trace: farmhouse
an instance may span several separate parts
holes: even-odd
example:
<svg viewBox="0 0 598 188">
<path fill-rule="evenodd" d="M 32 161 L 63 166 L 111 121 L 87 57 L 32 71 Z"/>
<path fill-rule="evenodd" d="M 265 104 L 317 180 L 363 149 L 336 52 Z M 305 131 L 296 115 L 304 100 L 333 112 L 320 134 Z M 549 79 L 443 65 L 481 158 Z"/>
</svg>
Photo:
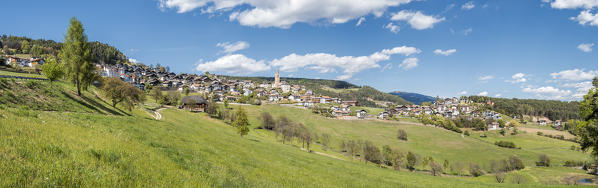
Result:
<svg viewBox="0 0 598 188">
<path fill-rule="evenodd" d="M 182 99 L 182 108 L 189 110 L 193 112 L 205 112 L 205 109 L 207 105 L 207 101 L 201 96 L 187 96 Z"/>
</svg>

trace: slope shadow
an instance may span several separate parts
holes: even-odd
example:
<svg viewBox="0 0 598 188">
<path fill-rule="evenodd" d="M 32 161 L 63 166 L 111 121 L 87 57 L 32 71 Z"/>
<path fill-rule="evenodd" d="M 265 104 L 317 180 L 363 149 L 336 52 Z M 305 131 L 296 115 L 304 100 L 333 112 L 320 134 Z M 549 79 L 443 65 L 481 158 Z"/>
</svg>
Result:
<svg viewBox="0 0 598 188">
<path fill-rule="evenodd" d="M 129 116 L 131 115 L 119 109 L 116 109 L 120 111 L 121 112 L 118 112 L 112 109 L 106 107 L 106 106 L 101 104 L 96 101 L 85 96 L 81 96 L 86 102 L 90 103 L 95 106 L 100 108 L 105 111 L 108 112 L 113 115 L 122 115 L 124 114 Z M 100 99 L 103 102 L 108 105 L 109 105 L 108 103 Z"/>
<path fill-rule="evenodd" d="M 60 92 L 66 97 L 84 106 L 101 114 L 106 114 L 104 113 L 95 107 L 91 105 L 80 100 L 78 100 L 73 97 L 69 94 L 63 91 Z"/>
</svg>

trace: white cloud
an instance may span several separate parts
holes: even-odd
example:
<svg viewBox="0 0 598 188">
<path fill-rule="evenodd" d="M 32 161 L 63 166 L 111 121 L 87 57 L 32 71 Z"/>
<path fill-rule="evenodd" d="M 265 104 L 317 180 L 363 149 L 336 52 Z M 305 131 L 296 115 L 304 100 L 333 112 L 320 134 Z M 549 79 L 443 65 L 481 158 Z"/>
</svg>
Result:
<svg viewBox="0 0 598 188">
<path fill-rule="evenodd" d="M 405 70 L 408 70 L 414 68 L 418 66 L 419 59 L 415 58 L 407 58 L 403 60 L 403 61 L 399 66 L 399 68 L 401 68 Z"/>
<path fill-rule="evenodd" d="M 393 64 L 392 63 L 388 63 L 382 68 L 381 72 L 385 71 L 386 70 L 391 70 L 393 66 Z"/>
<path fill-rule="evenodd" d="M 224 42 L 226 43 L 218 43 L 217 45 L 218 47 L 222 47 L 224 53 L 231 53 L 245 49 L 250 47 L 250 45 L 248 42 L 242 41 L 238 41 L 234 43 Z"/>
<path fill-rule="evenodd" d="M 411 2 L 413 0 L 370 0 L 366 1 L 344 0 L 159 0 L 159 8 L 163 10 L 168 9 L 176 9 L 178 13 L 182 13 L 189 12 L 195 9 L 201 9 L 201 13 L 230 12 L 229 17 L 230 21 L 237 21 L 242 25 L 248 26 L 290 28 L 294 24 L 298 22 L 311 23 L 322 21 L 329 23 L 344 23 L 350 20 L 371 14 L 377 17 L 381 17 L 388 7 L 394 7 Z"/>
<path fill-rule="evenodd" d="M 420 30 L 429 29 L 434 27 L 434 24 L 444 21 L 445 19 L 444 17 L 440 18 L 438 18 L 434 16 L 426 15 L 419 11 L 415 12 L 406 10 L 401 10 L 400 12 L 392 14 L 391 20 L 396 21 L 405 21 L 410 24 L 411 27 L 415 29 Z"/>
<path fill-rule="evenodd" d="M 488 94 L 488 92 L 486 91 L 484 91 L 477 94 L 479 96 L 487 96 Z"/>
<path fill-rule="evenodd" d="M 591 88 L 593 88 L 592 82 L 588 81 L 584 81 L 586 82 L 572 83 L 567 83 L 562 85 L 562 87 L 571 88 L 575 88 L 576 90 L 576 92 L 571 96 L 575 99 L 582 99 L 584 95 L 586 95 Z"/>
<path fill-rule="evenodd" d="M 362 23 L 366 21 L 367 20 L 363 17 L 360 17 L 357 23 L 356 22 L 356 26 L 360 26 Z"/>
<path fill-rule="evenodd" d="M 465 91 L 462 91 L 458 94 L 461 95 L 465 95 L 469 92 Z"/>
<path fill-rule="evenodd" d="M 523 83 L 527 81 L 526 75 L 523 73 L 518 73 L 514 74 L 511 78 L 513 79 L 511 80 L 506 80 L 506 82 L 515 83 Z"/>
<path fill-rule="evenodd" d="M 550 86 L 543 86 L 545 87 L 533 88 L 527 87 L 523 89 L 523 92 L 532 93 L 536 94 L 536 97 L 549 99 L 562 100 L 566 99 L 571 95 L 571 91 L 569 90 L 563 90 Z"/>
<path fill-rule="evenodd" d="M 594 14 L 589 11 L 591 10 L 585 10 L 581 12 L 580 13 L 577 17 L 571 17 L 570 19 L 577 22 L 582 25 L 584 25 L 588 24 L 591 26 L 598 26 L 598 13 Z"/>
<path fill-rule="evenodd" d="M 470 10 L 474 8 L 475 6 L 474 2 L 472 1 L 470 1 L 466 3 L 461 6 L 462 9 L 465 10 Z"/>
<path fill-rule="evenodd" d="M 389 23 L 383 27 L 387 29 L 388 29 L 392 32 L 396 34 L 397 33 L 400 31 L 400 27 L 396 25 L 395 25 L 392 23 Z"/>
<path fill-rule="evenodd" d="M 587 72 L 582 69 L 574 69 L 570 70 L 566 70 L 559 72 L 555 73 L 551 73 L 551 75 L 554 79 L 558 79 L 571 81 L 590 80 L 594 78 L 594 77 L 598 77 L 598 71 L 593 70 L 587 71 Z"/>
<path fill-rule="evenodd" d="M 264 63 L 264 61 L 257 61 L 253 59 L 247 57 L 241 54 L 230 54 L 232 55 L 227 55 L 220 58 L 214 61 L 205 62 L 201 62 L 196 66 L 196 70 L 200 72 L 208 71 L 213 72 L 224 72 L 232 74 L 246 74 L 265 71 L 269 70 L 270 66 Z"/>
<path fill-rule="evenodd" d="M 462 31 L 463 33 L 463 35 L 467 36 L 473 32 L 473 29 L 472 28 L 468 28 Z"/>
<path fill-rule="evenodd" d="M 129 58 L 128 61 L 135 64 L 139 63 L 138 60 L 131 58 Z"/>
<path fill-rule="evenodd" d="M 501 97 L 503 95 L 499 93 L 500 94 L 495 94 L 494 97 Z"/>
<path fill-rule="evenodd" d="M 487 76 L 482 76 L 477 79 L 480 81 L 486 82 L 495 78 L 494 76 L 490 75 L 485 75 Z"/>
<path fill-rule="evenodd" d="M 592 51 L 592 47 L 594 46 L 594 43 L 581 43 L 583 44 L 579 44 L 577 48 L 582 51 L 587 53 Z"/>
<path fill-rule="evenodd" d="M 454 49 L 450 49 L 446 50 L 437 49 L 433 51 L 435 52 L 434 53 L 438 55 L 441 55 L 448 56 L 456 52 L 458 50 Z"/>
<path fill-rule="evenodd" d="M 351 75 L 339 75 L 341 76 L 337 76 L 336 79 L 337 80 L 346 80 L 351 78 L 353 76 Z"/>
<path fill-rule="evenodd" d="M 296 71 L 301 68 L 306 68 L 312 70 L 316 70 L 322 73 L 336 72 L 338 68 L 342 70 L 344 74 L 343 78 L 347 79 L 354 74 L 367 69 L 380 67 L 379 62 L 389 60 L 392 55 L 399 54 L 406 56 L 421 53 L 421 50 L 414 47 L 402 46 L 389 49 L 385 49 L 379 52 L 376 52 L 368 56 L 345 56 L 339 57 L 334 54 L 320 53 L 315 53 L 300 55 L 294 53 L 281 58 L 272 60 L 270 64 L 272 66 L 280 67 L 280 70 L 290 72 Z"/>
<path fill-rule="evenodd" d="M 575 9 L 580 8 L 587 9 L 591 9 L 595 7 L 598 7 L 598 0 L 553 0 L 555 1 L 549 0 L 544 0 L 544 2 L 551 2 L 551 7 L 557 9 Z"/>
</svg>

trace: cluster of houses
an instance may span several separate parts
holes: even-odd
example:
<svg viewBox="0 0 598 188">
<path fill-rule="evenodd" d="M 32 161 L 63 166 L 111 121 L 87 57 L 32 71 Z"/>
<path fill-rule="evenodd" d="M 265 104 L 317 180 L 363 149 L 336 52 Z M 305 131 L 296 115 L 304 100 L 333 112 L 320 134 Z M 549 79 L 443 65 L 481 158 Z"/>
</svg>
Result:
<svg viewBox="0 0 598 188">
<path fill-rule="evenodd" d="M 166 90 L 174 90 L 183 91 L 187 89 L 192 92 L 211 94 L 217 102 L 226 100 L 235 101 L 241 97 L 246 96 L 252 96 L 271 103 L 290 103 L 307 107 L 311 107 L 317 104 L 341 104 L 354 106 L 357 105 L 357 101 L 344 101 L 340 99 L 326 96 L 318 96 L 311 90 L 302 85 L 293 85 L 281 80 L 278 71 L 276 71 L 274 83 L 270 82 L 259 83 L 251 80 L 233 80 L 211 74 L 204 75 L 188 74 L 177 74 L 170 72 L 166 72 L 157 67 L 152 67 L 137 65 L 115 64 L 117 65 L 97 65 L 103 77 L 119 77 L 124 81 L 130 83 L 143 90 L 148 85 L 155 87 L 160 87 Z"/>
<path fill-rule="evenodd" d="M 5 65 L 14 65 L 22 67 L 34 67 L 37 65 L 43 65 L 44 63 L 44 59 L 42 58 L 34 58 L 34 57 L 27 59 L 29 58 L 22 58 L 15 56 L 6 56 L 6 61 L 4 62 L 0 62 L 1 63 L 2 63 Z"/>
</svg>

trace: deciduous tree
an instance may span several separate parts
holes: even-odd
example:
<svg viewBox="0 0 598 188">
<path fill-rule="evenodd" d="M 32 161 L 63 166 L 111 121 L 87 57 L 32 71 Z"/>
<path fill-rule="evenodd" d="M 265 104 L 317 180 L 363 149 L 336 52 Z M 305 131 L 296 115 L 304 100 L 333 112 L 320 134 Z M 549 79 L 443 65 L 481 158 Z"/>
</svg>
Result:
<svg viewBox="0 0 598 188">
<path fill-rule="evenodd" d="M 59 63 L 56 59 L 51 57 L 51 58 L 46 59 L 46 61 L 42 66 L 42 73 L 52 82 L 60 78 L 64 75 L 64 70 L 62 64 Z"/>
<path fill-rule="evenodd" d="M 63 46 L 60 51 L 59 56 L 60 60 L 65 64 L 66 69 L 66 73 L 77 88 L 77 94 L 81 96 L 81 88 L 87 88 L 97 77 L 94 72 L 95 66 L 92 62 L 92 57 L 87 42 L 87 36 L 84 32 L 83 24 L 76 18 L 74 17 L 70 19 L 70 24 L 65 37 Z"/>
<path fill-rule="evenodd" d="M 249 123 L 246 112 L 242 109 L 244 108 L 239 107 L 239 108 L 235 113 L 235 119 L 232 124 L 237 130 L 238 134 L 242 137 L 245 135 L 247 135 L 249 131 Z"/>
<path fill-rule="evenodd" d="M 126 109 L 131 111 L 132 107 L 141 102 L 145 100 L 145 94 L 139 89 L 130 84 L 123 81 L 116 77 L 112 77 L 106 79 L 102 88 L 106 97 L 111 100 L 113 107 L 122 102 Z"/>
</svg>

